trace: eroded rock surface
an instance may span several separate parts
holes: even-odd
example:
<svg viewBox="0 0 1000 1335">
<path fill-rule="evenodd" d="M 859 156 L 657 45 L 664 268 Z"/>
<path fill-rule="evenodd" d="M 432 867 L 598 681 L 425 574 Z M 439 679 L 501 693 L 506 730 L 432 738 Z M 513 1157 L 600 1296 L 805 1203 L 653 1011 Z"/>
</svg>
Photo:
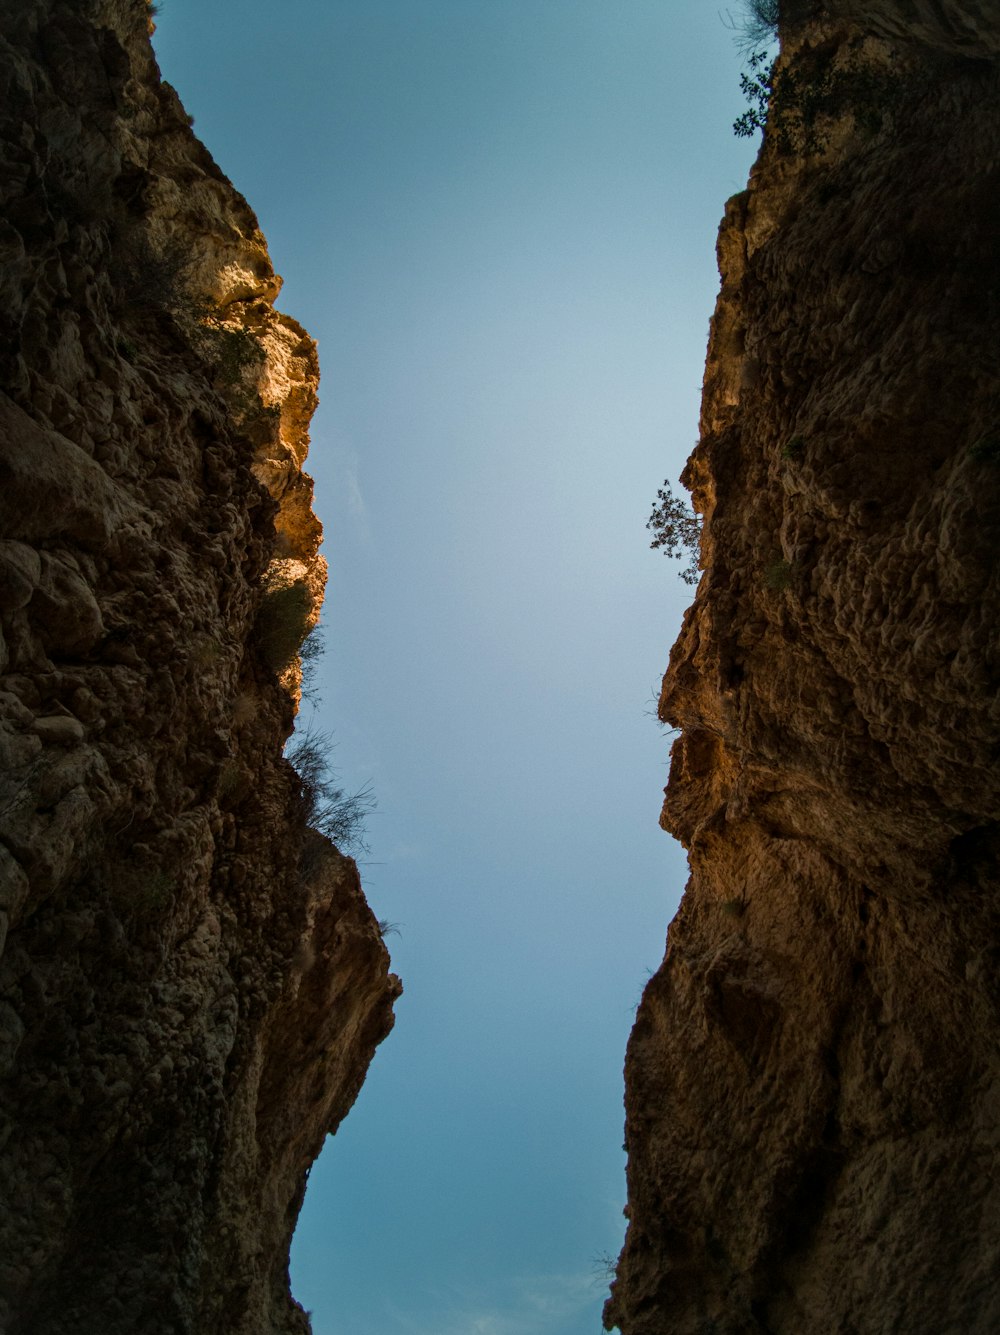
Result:
<svg viewBox="0 0 1000 1335">
<path fill-rule="evenodd" d="M 938 49 L 979 58 L 985 53 L 1000 53 L 1000 34 L 994 0 L 816 0 L 815 9 L 828 19 L 852 21 L 879 35 L 908 43 L 914 41 L 926 43 Z M 790 8 L 794 8 L 797 0 L 791 0 Z"/>
<path fill-rule="evenodd" d="M 288 1295 L 287 1252 L 309 1165 L 354 1100 L 399 988 L 352 862 L 307 827 L 298 779 L 281 755 L 298 700 L 297 644 L 316 617 L 326 575 L 303 462 L 319 376 L 314 345 L 297 323 L 273 309 L 279 286 L 254 215 L 196 139 L 174 91 L 160 81 L 149 43 L 146 0 L 0 0 L 0 891 L 0 1329 L 7 1335 L 305 1333 L 309 1323 Z"/>
<path fill-rule="evenodd" d="M 783 57 L 792 69 L 870 68 L 885 113 L 854 115 L 849 100 L 819 123 L 819 150 L 780 152 L 773 125 L 747 191 L 729 202 L 718 245 L 723 284 L 710 335 L 701 440 L 685 474 L 704 519 L 702 579 L 664 678 L 660 717 L 678 728 L 662 821 L 690 850 L 691 880 L 637 1017 L 626 1064 L 629 1228 L 606 1318 L 628 1335 L 965 1335 L 1000 1330 L 1000 876 L 1000 576 L 1000 233 L 1000 85 L 994 5 L 881 1 L 829 10 L 871 13 L 873 26 L 853 28 L 828 19 L 799 31 Z M 982 36 L 955 55 L 955 31 Z"/>
</svg>

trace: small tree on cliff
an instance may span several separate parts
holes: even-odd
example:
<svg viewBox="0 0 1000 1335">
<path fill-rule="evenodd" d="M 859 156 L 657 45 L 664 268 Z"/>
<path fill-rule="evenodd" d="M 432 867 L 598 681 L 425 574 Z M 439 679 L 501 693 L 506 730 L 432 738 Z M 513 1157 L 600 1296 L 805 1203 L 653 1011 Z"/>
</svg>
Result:
<svg viewBox="0 0 1000 1335">
<path fill-rule="evenodd" d="M 782 16 L 779 0 L 747 0 L 744 13 L 738 20 L 728 15 L 728 26 L 739 34 L 739 46 L 745 51 L 755 50 L 762 45 L 777 41 L 779 24 Z"/>
<path fill-rule="evenodd" d="M 330 839 L 343 852 L 369 852 L 365 834 L 365 818 L 377 806 L 370 783 L 352 794 L 338 784 L 329 760 L 332 744 L 329 734 L 307 730 L 301 733 L 294 733 L 286 748 L 286 758 L 294 768 L 298 781 L 299 810 L 303 823 Z"/>
<path fill-rule="evenodd" d="M 674 496 L 670 482 L 665 480 L 657 495 L 657 500 L 646 526 L 654 535 L 650 545 L 654 549 L 663 549 L 663 554 L 680 560 L 686 558 L 687 563 L 680 573 L 681 580 L 690 585 L 696 585 L 698 581 L 698 566 L 702 525 L 701 518 L 686 501 Z"/>
</svg>

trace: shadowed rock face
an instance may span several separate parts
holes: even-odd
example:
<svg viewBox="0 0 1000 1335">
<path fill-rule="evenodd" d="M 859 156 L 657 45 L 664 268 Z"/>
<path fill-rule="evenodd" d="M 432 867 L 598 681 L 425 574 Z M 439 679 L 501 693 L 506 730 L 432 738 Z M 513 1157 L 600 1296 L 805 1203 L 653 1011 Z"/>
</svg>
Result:
<svg viewBox="0 0 1000 1335">
<path fill-rule="evenodd" d="M 1000 1141 L 1000 770 L 1000 586 L 996 553 L 1000 539 L 1000 274 L 995 201 L 1000 197 L 1000 81 L 983 5 L 909 6 L 978 22 L 984 42 L 957 59 L 950 41 L 899 46 L 829 22 L 799 32 L 785 59 L 806 72 L 820 59 L 876 68 L 889 113 L 881 126 L 854 117 L 849 103 L 822 125 L 822 152 L 782 154 L 772 132 L 746 192 L 729 201 L 718 244 L 723 285 L 711 330 L 700 441 L 685 474 L 704 519 L 703 577 L 664 678 L 660 717 L 678 728 L 662 821 L 690 850 L 691 877 L 661 965 L 642 1001 L 626 1059 L 629 1228 L 606 1318 L 628 1335 L 803 1335 L 990 1332 L 1000 1329 L 1000 1197 L 994 1168 Z M 883 17 L 909 13 L 903 3 L 866 6 Z"/>
<path fill-rule="evenodd" d="M 326 575 L 303 462 L 319 376 L 314 343 L 272 304 L 280 286 L 253 214 L 194 137 L 175 93 L 161 82 L 150 50 L 146 0 L 0 0 L 0 864 L 0 1329 L 7 1335 L 305 1333 L 309 1324 L 287 1291 L 287 1253 L 309 1165 L 354 1100 L 399 989 L 352 862 L 307 827 L 299 782 L 281 755 L 299 696 L 296 645 L 316 617 Z"/>
<path fill-rule="evenodd" d="M 910 41 L 916 40 L 940 49 L 977 58 L 1000 53 L 1000 33 L 995 0 L 819 0 L 818 8 L 826 17 L 863 24 L 869 30 L 885 37 Z"/>
</svg>

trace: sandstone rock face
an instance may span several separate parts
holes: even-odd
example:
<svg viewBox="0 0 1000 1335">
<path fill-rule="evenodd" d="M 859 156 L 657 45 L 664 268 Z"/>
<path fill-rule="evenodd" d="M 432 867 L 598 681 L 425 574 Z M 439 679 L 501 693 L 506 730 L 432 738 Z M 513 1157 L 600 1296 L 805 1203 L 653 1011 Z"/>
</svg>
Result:
<svg viewBox="0 0 1000 1335">
<path fill-rule="evenodd" d="M 298 697 L 297 645 L 316 617 L 326 576 L 303 463 L 319 377 L 314 343 L 272 304 L 280 288 L 254 216 L 195 138 L 174 92 L 160 81 L 149 43 L 146 0 L 0 0 L 0 939 L 0 1329 L 7 1335 L 302 1334 L 309 1323 L 288 1294 L 287 1253 L 309 1165 L 354 1100 L 399 988 L 352 862 L 307 826 L 300 782 L 282 756 Z"/>
<path fill-rule="evenodd" d="M 701 581 L 662 684 L 661 718 L 678 728 L 662 820 L 690 849 L 691 881 L 639 1010 L 626 1061 L 629 1229 L 605 1319 L 628 1335 L 916 1335 L 963 1335 L 1000 1330 L 1000 875 L 1000 575 L 1000 267 L 996 207 L 1000 192 L 1000 81 L 992 4 L 871 3 L 879 35 L 826 20 L 799 32 L 783 59 L 808 73 L 822 60 L 873 71 L 886 116 L 855 115 L 849 100 L 821 123 L 818 152 L 780 151 L 773 124 L 747 192 L 729 201 L 718 244 L 723 286 L 711 329 L 700 440 L 685 475 L 704 520 Z M 950 37 L 933 44 L 932 16 L 984 39 L 957 58 Z M 920 41 L 889 47 L 907 17 L 918 23 Z"/>
<path fill-rule="evenodd" d="M 1000 54 L 1000 34 L 994 0 L 820 0 L 817 7 L 828 18 L 862 24 L 869 30 L 882 36 L 909 42 L 914 40 L 944 50 L 980 59 L 985 53 Z"/>
</svg>

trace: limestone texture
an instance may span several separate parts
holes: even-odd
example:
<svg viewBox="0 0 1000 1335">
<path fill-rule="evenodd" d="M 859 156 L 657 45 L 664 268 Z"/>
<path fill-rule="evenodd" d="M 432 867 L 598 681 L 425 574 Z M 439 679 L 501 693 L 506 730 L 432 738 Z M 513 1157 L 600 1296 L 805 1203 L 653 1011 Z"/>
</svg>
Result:
<svg viewBox="0 0 1000 1335">
<path fill-rule="evenodd" d="M 288 1250 L 310 1163 L 353 1103 L 377 1044 L 388 1032 L 399 987 L 352 861 L 307 825 L 310 802 L 282 752 L 299 702 L 298 644 L 317 617 L 326 575 L 304 462 L 318 381 L 316 348 L 301 326 L 273 308 L 280 287 L 253 212 L 213 162 L 153 60 L 147 0 L 0 0 L 0 1240 L 0 1330 L 6 1335 L 305 1335 L 309 1321 L 288 1293 Z"/>
<path fill-rule="evenodd" d="M 660 967 L 646 989 L 626 1056 L 627 1235 L 604 1321 L 628 1335 L 981 1335 L 1000 1330 L 1000 697 L 1000 227 L 1000 15 L 993 4 L 955 0 L 842 1 L 783 35 L 782 66 L 808 81 L 833 68 L 852 72 L 817 118 L 811 150 L 784 145 L 771 122 L 747 191 L 728 201 L 717 247 L 723 284 L 710 330 L 700 439 L 684 474 L 703 519 L 701 580 L 664 677 L 659 716 L 678 730 L 661 821 L 689 850 L 691 876 Z"/>
</svg>

